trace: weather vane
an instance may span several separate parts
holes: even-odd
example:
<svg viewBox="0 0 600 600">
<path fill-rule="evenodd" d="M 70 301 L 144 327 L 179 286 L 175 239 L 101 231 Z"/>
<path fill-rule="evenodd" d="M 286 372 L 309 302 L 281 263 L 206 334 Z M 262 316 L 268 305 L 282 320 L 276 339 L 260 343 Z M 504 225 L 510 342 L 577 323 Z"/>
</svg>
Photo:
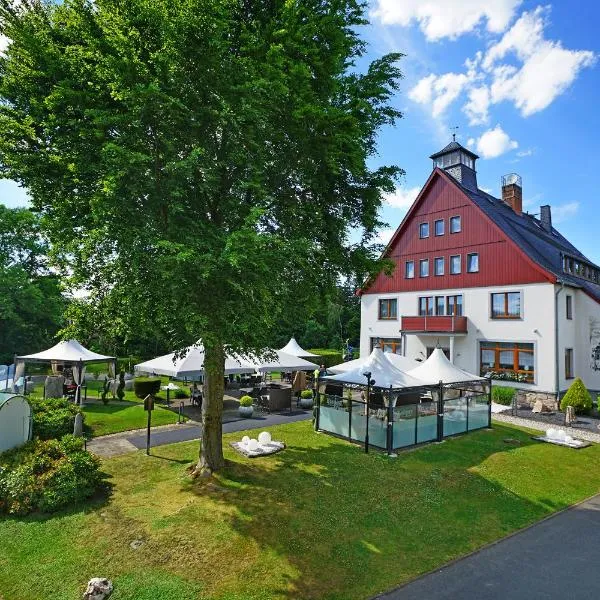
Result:
<svg viewBox="0 0 600 600">
<path fill-rule="evenodd" d="M 455 126 L 450 128 L 453 132 L 452 134 L 453 138 L 453 141 L 456 141 L 456 131 L 460 128 L 457 126 Z"/>
</svg>

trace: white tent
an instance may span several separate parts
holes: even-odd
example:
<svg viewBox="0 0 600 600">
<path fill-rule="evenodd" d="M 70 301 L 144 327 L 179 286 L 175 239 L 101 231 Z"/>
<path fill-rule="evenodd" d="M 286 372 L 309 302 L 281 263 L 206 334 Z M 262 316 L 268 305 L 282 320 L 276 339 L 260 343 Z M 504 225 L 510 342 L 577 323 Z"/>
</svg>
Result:
<svg viewBox="0 0 600 600">
<path fill-rule="evenodd" d="M 322 377 L 321 380 L 351 385 L 367 385 L 367 380 L 365 373 L 371 372 L 371 378 L 374 382 L 373 387 L 384 389 L 394 388 L 395 389 L 401 388 L 420 387 L 424 385 L 423 381 L 397 368 L 379 348 L 375 348 L 367 359 L 355 368 L 336 375 Z"/>
<path fill-rule="evenodd" d="M 80 363 L 93 363 L 115 361 L 114 357 L 99 354 L 86 348 L 77 341 L 72 339 L 67 341 L 61 341 L 54 346 L 44 351 L 34 354 L 26 355 L 17 357 L 17 362 L 59 362 L 73 364 Z"/>
<path fill-rule="evenodd" d="M 277 357 L 274 361 L 267 360 L 263 361 L 258 358 L 254 359 L 256 370 L 262 373 L 277 371 L 282 371 L 286 372 L 295 371 L 310 371 L 319 368 L 319 365 L 315 364 L 297 356 L 278 350 L 279 351 L 274 351 Z"/>
<path fill-rule="evenodd" d="M 202 346 L 194 346 L 186 349 L 185 356 L 180 356 L 175 359 L 175 353 L 164 355 L 136 365 L 134 367 L 134 371 L 139 372 L 148 373 L 158 375 L 165 375 L 173 377 L 193 379 L 204 376 L 204 350 Z M 253 373 L 256 369 L 255 363 L 241 357 L 234 355 L 226 357 L 225 366 L 225 374 Z"/>
<path fill-rule="evenodd" d="M 475 375 L 464 370 L 452 364 L 440 348 L 436 348 L 432 353 L 428 359 L 417 367 L 410 370 L 407 374 L 422 380 L 424 384 L 433 385 L 441 381 L 445 384 L 458 383 L 462 383 L 474 381 L 487 381 L 486 379 Z"/>
<path fill-rule="evenodd" d="M 305 350 L 299 345 L 293 336 L 286 345 L 278 351 L 294 356 L 299 357 L 317 357 L 318 355 L 309 352 Z"/>
<path fill-rule="evenodd" d="M 406 372 L 418 366 L 420 363 L 412 359 L 390 352 L 384 352 L 384 355 L 396 368 Z M 371 357 L 367 356 L 338 364 L 327 369 L 327 371 L 335 374 L 347 372 L 358 368 L 360 369 Z"/>
</svg>

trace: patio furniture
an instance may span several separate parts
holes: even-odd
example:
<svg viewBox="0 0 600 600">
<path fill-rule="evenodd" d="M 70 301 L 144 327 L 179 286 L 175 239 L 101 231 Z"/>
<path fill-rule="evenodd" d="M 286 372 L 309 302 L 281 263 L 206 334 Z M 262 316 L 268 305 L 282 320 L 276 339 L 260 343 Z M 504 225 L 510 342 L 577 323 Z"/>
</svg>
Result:
<svg viewBox="0 0 600 600">
<path fill-rule="evenodd" d="M 284 388 L 269 390 L 269 407 L 270 411 L 281 411 L 285 409 L 289 410 L 291 413 L 292 407 L 292 389 L 288 387 Z"/>
<path fill-rule="evenodd" d="M 263 413 L 270 413 L 269 396 L 265 395 L 259 395 L 254 404 L 258 412 Z"/>
</svg>

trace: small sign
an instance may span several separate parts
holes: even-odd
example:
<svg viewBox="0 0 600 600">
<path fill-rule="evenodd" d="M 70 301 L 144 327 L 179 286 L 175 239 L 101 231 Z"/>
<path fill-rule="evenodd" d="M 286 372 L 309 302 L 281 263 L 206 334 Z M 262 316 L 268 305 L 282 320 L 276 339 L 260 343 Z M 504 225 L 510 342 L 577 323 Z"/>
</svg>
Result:
<svg viewBox="0 0 600 600">
<path fill-rule="evenodd" d="M 144 400 L 144 410 L 147 411 L 152 411 L 154 408 L 154 398 L 151 396 L 147 396 Z"/>
</svg>

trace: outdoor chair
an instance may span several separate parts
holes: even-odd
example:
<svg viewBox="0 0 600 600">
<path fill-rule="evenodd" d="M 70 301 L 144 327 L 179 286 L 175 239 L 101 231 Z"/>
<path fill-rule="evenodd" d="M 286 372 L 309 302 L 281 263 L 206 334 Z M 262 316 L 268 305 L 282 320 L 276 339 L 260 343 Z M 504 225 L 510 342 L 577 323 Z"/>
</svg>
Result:
<svg viewBox="0 0 600 600">
<path fill-rule="evenodd" d="M 256 399 L 255 404 L 254 402 L 257 412 L 264 413 L 270 413 L 269 398 L 267 395 L 259 395 Z"/>
</svg>

